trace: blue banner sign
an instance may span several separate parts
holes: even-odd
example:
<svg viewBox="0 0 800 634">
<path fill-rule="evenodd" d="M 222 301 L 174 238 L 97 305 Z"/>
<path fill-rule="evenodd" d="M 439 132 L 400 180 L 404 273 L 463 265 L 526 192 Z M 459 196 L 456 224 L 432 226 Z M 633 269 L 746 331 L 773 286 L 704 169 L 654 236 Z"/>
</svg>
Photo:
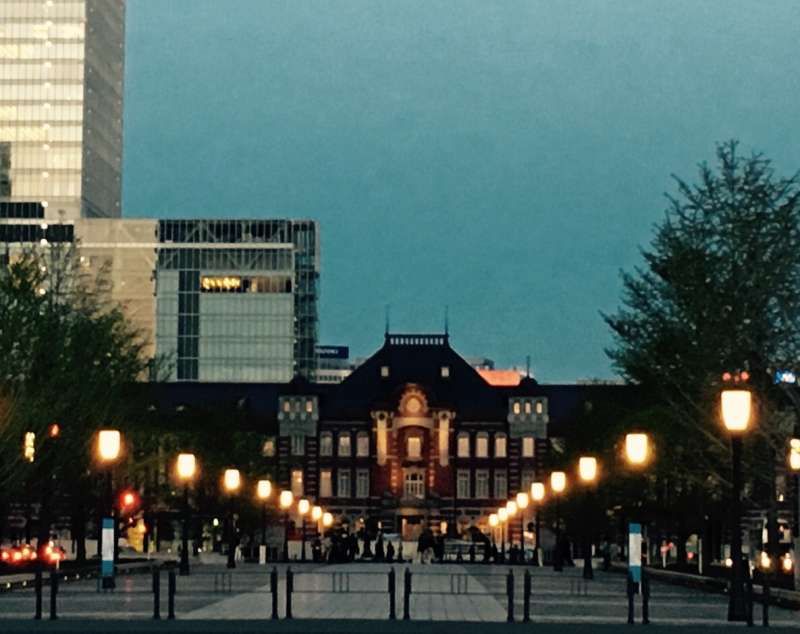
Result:
<svg viewBox="0 0 800 634">
<path fill-rule="evenodd" d="M 642 545 L 642 529 L 640 524 L 636 523 L 630 523 L 629 528 L 628 567 L 631 580 L 635 583 L 640 583 L 641 579 Z"/>
<path fill-rule="evenodd" d="M 102 535 L 101 539 L 102 543 L 101 562 L 101 576 L 105 578 L 113 578 L 114 574 L 114 522 L 113 518 L 104 517 L 102 521 Z"/>
</svg>

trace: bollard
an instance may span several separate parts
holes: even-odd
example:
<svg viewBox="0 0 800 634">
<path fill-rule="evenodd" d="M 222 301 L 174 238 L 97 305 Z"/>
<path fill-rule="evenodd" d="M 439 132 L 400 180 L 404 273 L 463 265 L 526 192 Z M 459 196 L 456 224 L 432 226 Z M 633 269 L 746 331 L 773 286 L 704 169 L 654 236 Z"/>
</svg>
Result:
<svg viewBox="0 0 800 634">
<path fill-rule="evenodd" d="M 59 572 L 53 571 L 50 576 L 50 620 L 57 620 L 57 598 L 59 578 Z"/>
<path fill-rule="evenodd" d="M 153 601 L 153 620 L 160 620 L 160 571 L 157 567 L 153 569 L 152 588 L 154 598 Z"/>
<path fill-rule="evenodd" d="M 769 581 L 769 574 L 765 572 L 763 575 L 762 596 L 762 625 L 765 627 L 769 627 L 769 606 L 771 591 Z"/>
<path fill-rule="evenodd" d="M 42 616 L 42 591 L 43 587 L 42 580 L 42 574 L 41 565 L 37 564 L 37 568 L 35 574 L 35 592 L 36 596 L 35 601 L 35 620 L 41 620 Z"/>
<path fill-rule="evenodd" d="M 293 582 L 293 578 L 294 574 L 289 566 L 286 572 L 286 604 L 285 619 L 292 619 L 292 602 Z"/>
<path fill-rule="evenodd" d="M 642 624 L 646 625 L 650 623 L 649 618 L 649 609 L 650 587 L 649 575 L 647 573 L 643 568 L 642 573 L 641 589 L 642 595 Z"/>
<path fill-rule="evenodd" d="M 627 623 L 633 626 L 634 622 L 634 603 L 635 585 L 629 573 L 627 577 L 627 586 L 628 608 L 628 616 Z"/>
<path fill-rule="evenodd" d="M 403 620 L 410 620 L 410 597 L 412 590 L 412 579 L 410 570 L 407 567 L 404 574 L 404 613 Z"/>
<path fill-rule="evenodd" d="M 396 620 L 396 581 L 394 568 L 391 568 L 388 574 L 389 609 L 389 620 Z"/>
<path fill-rule="evenodd" d="M 508 608 L 507 622 L 512 623 L 514 622 L 514 576 L 512 570 L 509 570 L 507 577 L 507 586 Z"/>
<path fill-rule="evenodd" d="M 531 575 L 529 571 L 530 570 L 526 570 L 524 576 L 524 601 L 523 605 L 524 611 L 523 622 L 527 623 L 530 622 L 530 608 L 531 586 Z"/>
<path fill-rule="evenodd" d="M 272 614 L 271 619 L 276 620 L 279 618 L 278 613 L 278 572 L 276 567 L 272 567 L 274 568 L 270 574 L 270 586 L 272 597 Z"/>
<path fill-rule="evenodd" d="M 175 605 L 176 583 L 176 574 L 174 569 L 170 569 L 168 576 L 168 620 L 175 620 Z"/>
</svg>

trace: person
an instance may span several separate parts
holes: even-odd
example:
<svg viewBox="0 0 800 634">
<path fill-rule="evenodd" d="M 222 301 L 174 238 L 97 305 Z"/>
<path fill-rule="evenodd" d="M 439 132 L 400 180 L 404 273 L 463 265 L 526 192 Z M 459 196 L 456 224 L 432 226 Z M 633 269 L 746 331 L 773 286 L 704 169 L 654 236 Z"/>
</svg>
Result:
<svg viewBox="0 0 800 634">
<path fill-rule="evenodd" d="M 375 551 L 373 560 L 377 562 L 381 562 L 385 559 L 383 538 L 383 534 L 379 531 L 376 541 L 375 546 Z"/>
<path fill-rule="evenodd" d="M 400 541 L 397 553 L 397 559 L 398 563 L 404 563 L 403 543 L 404 542 Z"/>
<path fill-rule="evenodd" d="M 389 563 L 393 563 L 395 552 L 394 546 L 391 541 L 389 541 L 386 548 L 386 561 Z"/>
<path fill-rule="evenodd" d="M 316 563 L 320 562 L 322 558 L 322 546 L 319 537 L 315 537 L 312 543 L 312 560 Z"/>
</svg>

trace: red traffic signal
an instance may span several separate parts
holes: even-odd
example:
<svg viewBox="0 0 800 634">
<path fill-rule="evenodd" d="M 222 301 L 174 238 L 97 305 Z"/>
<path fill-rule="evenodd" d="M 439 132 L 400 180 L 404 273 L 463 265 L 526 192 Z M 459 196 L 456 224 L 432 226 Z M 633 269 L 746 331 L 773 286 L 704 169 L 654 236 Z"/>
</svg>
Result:
<svg viewBox="0 0 800 634">
<path fill-rule="evenodd" d="M 140 502 L 139 494 L 131 490 L 127 490 L 120 493 L 119 500 L 119 506 L 122 512 L 129 513 L 137 509 Z"/>
</svg>

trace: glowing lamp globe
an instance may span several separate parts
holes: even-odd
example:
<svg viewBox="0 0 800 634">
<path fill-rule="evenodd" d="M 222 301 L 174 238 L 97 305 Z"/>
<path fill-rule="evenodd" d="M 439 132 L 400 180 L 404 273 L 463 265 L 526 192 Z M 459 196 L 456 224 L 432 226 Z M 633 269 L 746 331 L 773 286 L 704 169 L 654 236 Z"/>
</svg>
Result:
<svg viewBox="0 0 800 634">
<path fill-rule="evenodd" d="M 283 490 L 280 495 L 279 502 L 280 506 L 284 509 L 288 509 L 293 503 L 293 493 L 289 490 Z"/>
<path fill-rule="evenodd" d="M 268 499 L 271 495 L 272 485 L 270 480 L 262 479 L 257 482 L 257 496 L 261 501 Z"/>
<path fill-rule="evenodd" d="M 649 438 L 647 434 L 641 433 L 630 433 L 626 435 L 625 442 L 626 457 L 629 463 L 633 465 L 642 465 L 647 462 L 649 454 Z"/>
<path fill-rule="evenodd" d="M 521 492 L 516 495 L 516 505 L 519 510 L 523 510 L 527 508 L 529 504 L 529 496 L 526 492 Z"/>
<path fill-rule="evenodd" d="M 328 527 L 332 526 L 334 520 L 333 519 L 333 515 L 329 512 L 325 512 L 322 516 L 322 520 L 323 526 L 327 528 Z"/>
<path fill-rule="evenodd" d="M 223 482 L 225 490 L 230 493 L 233 493 L 239 489 L 241 485 L 241 476 L 238 469 L 226 469 L 224 473 Z"/>
<path fill-rule="evenodd" d="M 517 512 L 518 508 L 516 502 L 512 500 L 513 501 L 508 501 L 506 505 L 506 509 L 508 517 L 513 517 Z"/>
<path fill-rule="evenodd" d="M 318 521 L 322 518 L 323 512 L 321 507 L 316 505 L 312 507 L 311 512 L 311 517 L 313 521 Z"/>
<path fill-rule="evenodd" d="M 567 482 L 566 475 L 564 472 L 561 471 L 551 472 L 550 483 L 552 491 L 556 493 L 561 493 L 565 490 Z"/>
<path fill-rule="evenodd" d="M 119 457 L 121 450 L 121 433 L 117 430 L 99 430 L 97 440 L 97 452 L 100 459 L 105 462 L 110 462 L 114 461 Z"/>
<path fill-rule="evenodd" d="M 501 523 L 507 521 L 508 517 L 508 515 L 507 511 L 505 507 L 500 507 L 497 513 L 498 519 Z"/>
<path fill-rule="evenodd" d="M 579 462 L 579 475 L 581 480 L 585 482 L 592 482 L 596 480 L 597 476 L 597 462 L 596 458 L 584 456 L 586 457 L 580 457 Z"/>
<path fill-rule="evenodd" d="M 196 472 L 196 458 L 194 454 L 188 453 L 182 453 L 178 455 L 176 462 L 176 471 L 180 480 L 187 481 L 192 479 Z"/>
<path fill-rule="evenodd" d="M 538 482 L 533 482 L 531 485 L 531 499 L 536 502 L 540 502 L 544 499 L 545 495 L 545 487 L 544 483 Z"/>
<path fill-rule="evenodd" d="M 750 422 L 752 397 L 750 390 L 735 389 L 737 390 L 723 390 L 721 394 L 721 409 L 723 422 L 727 430 L 734 433 L 740 433 L 746 431 Z"/>
<path fill-rule="evenodd" d="M 298 511 L 300 515 L 305 515 L 309 512 L 310 508 L 310 502 L 306 499 L 301 499 L 298 503 Z"/>
<path fill-rule="evenodd" d="M 494 528 L 498 526 L 499 522 L 497 514 L 493 513 L 489 515 L 488 522 L 490 527 Z"/>
</svg>

